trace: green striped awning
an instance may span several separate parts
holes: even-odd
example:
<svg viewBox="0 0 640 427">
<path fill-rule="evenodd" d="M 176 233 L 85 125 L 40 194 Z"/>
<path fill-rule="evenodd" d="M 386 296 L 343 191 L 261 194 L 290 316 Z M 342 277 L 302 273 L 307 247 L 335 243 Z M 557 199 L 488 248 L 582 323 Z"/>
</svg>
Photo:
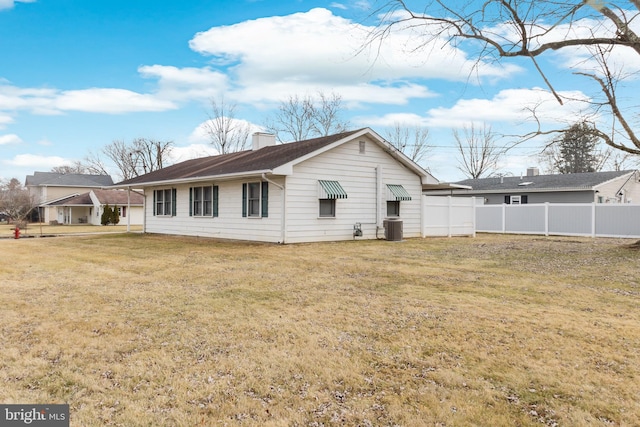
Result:
<svg viewBox="0 0 640 427">
<path fill-rule="evenodd" d="M 347 194 L 338 181 L 319 180 L 319 199 L 347 199 Z"/>
<path fill-rule="evenodd" d="M 411 196 L 402 185 L 387 184 L 387 201 L 408 201 L 412 200 Z"/>
</svg>

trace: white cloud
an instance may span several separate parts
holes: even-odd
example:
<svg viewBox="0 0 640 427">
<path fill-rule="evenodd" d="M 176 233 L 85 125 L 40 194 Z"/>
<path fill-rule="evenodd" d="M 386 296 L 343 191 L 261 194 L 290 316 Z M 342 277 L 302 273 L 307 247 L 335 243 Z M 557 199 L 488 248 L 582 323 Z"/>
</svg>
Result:
<svg viewBox="0 0 640 427">
<path fill-rule="evenodd" d="M 347 6 L 341 3 L 336 2 L 333 2 L 328 6 L 335 9 L 347 10 L 348 9 Z"/>
<path fill-rule="evenodd" d="M 150 94 L 142 94 L 124 89 L 106 88 L 94 88 L 79 90 L 62 91 L 48 88 L 21 88 L 5 84 L 0 86 L 0 113 L 0 127 L 13 121 L 10 115 L 20 110 L 25 110 L 35 114 L 47 115 L 60 114 L 66 111 L 78 111 L 114 114 L 148 111 L 164 111 L 178 108 L 173 102 Z"/>
<path fill-rule="evenodd" d="M 6 126 L 7 125 L 14 122 L 14 120 L 11 116 L 4 114 L 0 114 L 0 129 L 4 129 Z"/>
<path fill-rule="evenodd" d="M 0 145 L 19 144 L 23 142 L 21 138 L 18 136 L 14 134 L 9 134 L 5 135 L 0 135 Z"/>
<path fill-rule="evenodd" d="M 443 40 L 436 40 L 427 47 L 429 55 L 414 51 L 418 39 L 414 30 L 406 29 L 391 33 L 380 46 L 375 43 L 362 50 L 373 27 L 367 27 L 333 14 L 327 9 L 316 8 L 304 13 L 262 18 L 228 26 L 215 27 L 197 34 L 189 43 L 194 51 L 213 57 L 213 63 L 228 66 L 239 99 L 250 100 L 282 99 L 289 94 L 319 89 L 332 88 L 343 96 L 344 102 L 361 101 L 363 84 L 373 98 L 392 100 L 399 104 L 406 103 L 410 97 L 432 96 L 428 90 L 400 92 L 391 97 L 381 94 L 389 91 L 389 82 L 401 80 L 435 78 L 456 81 L 467 81 L 470 75 L 475 74 L 481 79 L 487 77 L 506 77 L 521 69 L 515 66 L 501 67 L 468 59 L 465 53 L 452 47 Z M 418 87 L 419 83 L 404 86 Z"/>
<path fill-rule="evenodd" d="M 516 126 L 529 124 L 533 121 L 532 110 L 535 114 L 539 121 L 544 124 L 561 124 L 565 125 L 573 123 L 585 114 L 584 109 L 588 98 L 580 92 L 559 92 L 567 101 L 561 106 L 550 92 L 539 88 L 531 89 L 510 89 L 502 90 L 490 99 L 463 99 L 459 101 L 451 108 L 437 108 L 429 110 L 426 116 L 426 125 L 434 127 L 448 127 L 452 128 L 467 125 L 471 122 L 505 123 Z"/>
<path fill-rule="evenodd" d="M 193 99 L 205 99 L 216 98 L 227 90 L 229 84 L 227 76 L 221 72 L 212 70 L 208 67 L 202 68 L 192 68 L 194 67 L 180 68 L 171 66 L 153 65 L 151 66 L 140 66 L 138 70 L 144 78 L 157 78 L 159 87 L 156 95 L 161 98 L 176 101 L 183 101 Z"/>
<path fill-rule="evenodd" d="M 55 105 L 58 109 L 99 113 L 117 114 L 133 112 L 148 111 L 156 112 L 169 110 L 178 108 L 175 104 L 169 101 L 159 99 L 153 95 L 141 94 L 127 90 L 121 89 L 91 88 L 93 89 L 65 91 L 59 94 L 55 100 Z"/>
<path fill-rule="evenodd" d="M 202 122 L 193 130 L 188 139 L 192 143 L 196 145 L 208 144 L 210 146 L 210 138 L 207 132 L 205 122 Z M 251 142 L 251 135 L 256 132 L 263 132 L 264 128 L 262 126 L 240 119 L 232 119 L 232 127 L 242 127 L 249 126 L 249 136 L 248 141 Z M 214 149 L 214 154 L 218 154 L 215 151 Z"/>
<path fill-rule="evenodd" d="M 5 164 L 18 167 L 32 168 L 33 170 L 44 169 L 48 170 L 56 166 L 61 166 L 69 163 L 70 161 L 58 156 L 45 156 L 30 154 L 21 154 L 15 156 L 13 159 L 4 161 Z"/>
<path fill-rule="evenodd" d="M 0 0 L 0 11 L 5 9 L 9 9 L 13 8 L 16 2 L 23 3 L 32 3 L 36 1 L 37 0 Z"/>
<path fill-rule="evenodd" d="M 185 161 L 191 159 L 215 155 L 219 153 L 214 149 L 212 145 L 204 143 L 196 143 L 186 146 L 178 147 L 174 147 L 169 157 L 170 157 L 171 162 L 175 163 Z"/>
</svg>

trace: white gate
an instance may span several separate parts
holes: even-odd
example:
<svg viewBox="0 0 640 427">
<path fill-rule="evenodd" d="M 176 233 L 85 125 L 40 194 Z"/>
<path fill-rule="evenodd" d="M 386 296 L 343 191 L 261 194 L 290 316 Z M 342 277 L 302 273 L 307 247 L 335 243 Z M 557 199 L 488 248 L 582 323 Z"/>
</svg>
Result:
<svg viewBox="0 0 640 427">
<path fill-rule="evenodd" d="M 423 207 L 424 213 L 422 227 L 422 237 L 449 236 L 475 236 L 475 205 L 473 197 L 430 196 L 423 196 Z"/>
</svg>

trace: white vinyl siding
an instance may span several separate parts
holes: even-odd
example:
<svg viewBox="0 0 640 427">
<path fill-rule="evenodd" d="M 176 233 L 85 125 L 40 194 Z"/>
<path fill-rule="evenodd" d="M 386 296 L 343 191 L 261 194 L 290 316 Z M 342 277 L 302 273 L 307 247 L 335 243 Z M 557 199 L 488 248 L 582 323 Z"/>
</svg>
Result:
<svg viewBox="0 0 640 427">
<path fill-rule="evenodd" d="M 219 190 L 219 217 L 189 217 L 189 189 L 193 184 L 177 185 L 176 216 L 169 221 L 153 216 L 153 188 L 146 189 L 147 205 L 146 232 L 281 243 L 283 223 L 286 243 L 347 240 L 353 239 L 354 224 L 361 223 L 364 239 L 375 239 L 377 219 L 380 227 L 377 237 L 383 237 L 382 222 L 386 216 L 387 184 L 400 185 L 412 196 L 411 200 L 401 201 L 400 218 L 403 222 L 403 238 L 421 237 L 421 194 L 422 190 L 420 177 L 402 165 L 379 145 L 365 136 L 341 145 L 293 166 L 293 173 L 285 177 L 268 175 L 269 179 L 277 184 L 268 183 L 268 200 L 264 208 L 268 208 L 268 217 L 263 216 L 258 220 L 243 215 L 243 206 L 247 206 L 243 198 L 243 186 L 261 179 L 242 179 L 217 183 Z M 338 181 L 348 197 L 335 201 L 335 218 L 328 219 L 319 216 L 318 180 Z M 366 140 L 366 153 L 361 155 L 359 141 Z M 378 166 L 382 172 L 379 188 L 376 171 Z M 284 199 L 286 203 L 284 214 L 282 210 Z"/>
<path fill-rule="evenodd" d="M 376 238 L 376 215 L 377 191 L 380 191 L 380 226 L 387 215 L 386 198 L 387 184 L 401 184 L 412 196 L 412 200 L 400 202 L 402 206 L 400 219 L 404 220 L 403 229 L 403 237 L 421 237 L 421 178 L 403 166 L 374 142 L 364 138 L 359 138 L 294 166 L 294 173 L 287 178 L 286 241 L 290 243 L 301 242 L 347 240 L 353 239 L 353 228 L 356 223 L 361 223 L 364 238 Z M 331 221 L 318 217 L 319 203 L 316 188 L 319 179 L 333 180 L 338 181 L 349 198 L 336 200 L 335 217 Z M 382 170 L 382 187 L 377 190 L 376 169 L 378 165 Z M 366 140 L 366 154 L 360 154 L 360 141 Z M 378 237 L 385 235 L 383 230 L 379 230 Z"/>
<path fill-rule="evenodd" d="M 242 184 L 248 182 L 244 180 L 218 182 L 218 217 L 194 217 L 189 215 L 189 191 L 193 184 L 188 184 L 176 186 L 177 193 L 176 202 L 176 216 L 169 221 L 153 216 L 153 189 L 146 189 L 147 206 L 145 231 L 149 233 L 210 237 L 228 239 L 249 240 L 278 243 L 281 238 L 281 220 L 279 212 L 282 200 L 282 191 L 274 186 L 270 188 L 268 201 L 269 217 L 262 217 L 258 222 L 253 218 L 242 217 Z M 273 177 L 274 182 L 284 183 L 284 179 Z"/>
</svg>

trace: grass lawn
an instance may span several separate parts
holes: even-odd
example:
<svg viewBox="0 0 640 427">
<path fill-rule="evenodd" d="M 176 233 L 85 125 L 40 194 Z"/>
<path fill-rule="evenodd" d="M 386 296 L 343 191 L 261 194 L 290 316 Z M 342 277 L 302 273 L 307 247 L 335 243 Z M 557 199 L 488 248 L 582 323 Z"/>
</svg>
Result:
<svg viewBox="0 0 640 427">
<path fill-rule="evenodd" d="M 403 242 L 366 241 L 283 246 L 136 234 L 107 234 L 40 239 L 0 239 L 0 403 L 70 403 L 71 426 L 327 426 L 332 425 L 397 426 L 632 426 L 640 421 L 640 253 L 623 240 L 486 235 L 475 238 L 410 239 Z"/>
<path fill-rule="evenodd" d="M 26 229 L 21 229 L 20 237 L 33 237 L 74 234 L 126 232 L 127 226 L 123 224 L 112 226 L 76 225 L 48 225 L 37 223 L 29 223 Z M 4 223 L 0 225 L 0 238 L 14 238 L 14 225 Z M 130 225 L 130 231 L 134 232 L 138 232 L 142 231 L 142 225 Z"/>
</svg>

